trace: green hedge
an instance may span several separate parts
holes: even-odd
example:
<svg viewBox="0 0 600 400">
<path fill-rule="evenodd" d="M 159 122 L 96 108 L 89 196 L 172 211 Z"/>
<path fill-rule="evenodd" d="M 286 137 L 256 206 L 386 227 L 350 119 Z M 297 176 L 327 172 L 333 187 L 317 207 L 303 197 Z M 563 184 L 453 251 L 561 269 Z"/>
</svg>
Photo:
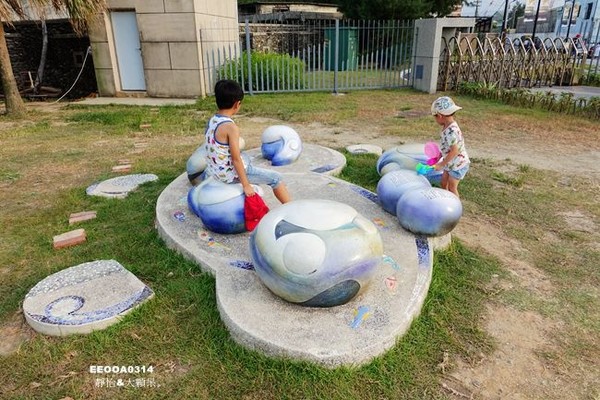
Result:
<svg viewBox="0 0 600 400">
<path fill-rule="evenodd" d="M 513 106 L 534 108 L 535 107 L 557 112 L 580 115 L 595 119 L 600 118 L 600 97 L 593 97 L 589 99 L 581 98 L 574 98 L 573 94 L 564 92 L 558 95 L 551 91 L 543 92 L 538 91 L 532 92 L 524 88 L 503 89 L 499 88 L 492 84 L 473 82 L 464 82 L 459 85 L 458 90 L 459 93 L 471 96 L 476 98 L 497 100 Z"/>
<path fill-rule="evenodd" d="M 582 81 L 583 86 L 584 85 L 591 86 L 600 87 L 600 74 L 596 73 L 588 73 Z"/>
<path fill-rule="evenodd" d="M 251 52 L 252 83 L 252 90 L 257 91 L 264 90 L 277 91 L 296 90 L 304 88 L 305 70 L 306 66 L 305 62 L 298 58 L 285 54 L 257 52 Z M 248 52 L 243 52 L 241 57 L 236 60 L 229 60 L 221 66 L 217 72 L 219 79 L 234 79 L 241 83 L 246 91 L 250 89 L 248 78 Z"/>
</svg>

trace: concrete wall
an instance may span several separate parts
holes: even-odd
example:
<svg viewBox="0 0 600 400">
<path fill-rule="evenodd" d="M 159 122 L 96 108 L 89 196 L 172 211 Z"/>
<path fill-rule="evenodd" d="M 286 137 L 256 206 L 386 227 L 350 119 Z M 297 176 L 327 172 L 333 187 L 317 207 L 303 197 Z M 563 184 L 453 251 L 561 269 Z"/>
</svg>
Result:
<svg viewBox="0 0 600 400">
<path fill-rule="evenodd" d="M 103 16 L 91 27 L 89 35 L 93 51 L 99 95 L 106 96 L 146 95 L 152 97 L 186 97 L 191 98 L 206 95 L 207 70 L 204 65 L 203 54 L 217 47 L 221 48 L 238 42 L 237 5 L 236 0 L 108 0 L 109 11 L 135 11 L 138 26 L 146 87 L 146 93 L 134 93 L 121 90 L 113 33 L 109 14 Z"/>
<path fill-rule="evenodd" d="M 423 91 L 430 93 L 435 93 L 437 89 L 437 84 L 442 38 L 448 40 L 452 37 L 456 37 L 459 32 L 466 33 L 471 33 L 475 25 L 475 18 L 431 18 L 429 19 L 422 19 L 415 21 L 415 36 L 414 40 L 415 52 L 415 57 L 413 66 L 414 88 Z"/>
</svg>

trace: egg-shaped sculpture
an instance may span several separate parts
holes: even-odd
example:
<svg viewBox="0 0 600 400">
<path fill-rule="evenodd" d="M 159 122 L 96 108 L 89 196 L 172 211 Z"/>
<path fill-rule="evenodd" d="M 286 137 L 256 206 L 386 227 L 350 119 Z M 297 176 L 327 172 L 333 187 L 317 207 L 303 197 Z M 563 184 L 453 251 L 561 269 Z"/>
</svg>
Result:
<svg viewBox="0 0 600 400">
<path fill-rule="evenodd" d="M 429 158 L 425 153 L 424 144 L 412 143 L 398 146 L 384 152 L 379 158 L 376 165 L 378 173 L 382 176 L 393 170 L 401 170 L 405 169 L 415 171 L 418 163 L 427 164 Z M 442 171 L 429 170 L 424 176 L 432 183 L 439 183 L 441 179 Z"/>
<path fill-rule="evenodd" d="M 297 132 L 290 127 L 283 125 L 273 125 L 265 129 L 261 136 L 261 151 L 263 158 L 270 160 L 273 166 L 279 166 L 288 165 L 296 161 L 302 152 L 302 142 Z"/>
<path fill-rule="evenodd" d="M 187 196 L 188 206 L 201 220 L 207 229 L 214 232 L 228 234 L 245 232 L 244 205 L 245 195 L 241 184 L 229 184 L 221 182 L 210 176 L 197 186 L 192 187 L 189 191 Z"/>
<path fill-rule="evenodd" d="M 431 184 L 424 176 L 418 174 L 416 171 L 406 170 L 395 170 L 384 175 L 379 181 L 376 189 L 379 201 L 384 210 L 391 214 L 396 215 L 396 209 L 398 201 L 404 194 L 412 190 L 432 187 Z"/>
<path fill-rule="evenodd" d="M 439 188 L 430 188 L 413 190 L 403 195 L 398 201 L 396 213 L 398 220 L 403 228 L 416 234 L 420 234 L 430 236 L 442 236 L 452 231 L 458 223 L 462 215 L 463 210 L 461 201 L 456 195 L 449 191 Z"/>
<path fill-rule="evenodd" d="M 203 174 L 207 166 L 206 154 L 206 150 L 204 144 L 199 147 L 196 150 L 188 159 L 186 163 L 186 168 L 187 176 L 191 184 L 196 185 L 200 183 L 203 178 Z"/>
<path fill-rule="evenodd" d="M 329 200 L 305 199 L 290 202 L 270 211 L 260 222 L 251 236 L 250 247 L 255 269 L 262 282 L 276 295 L 290 302 L 309 307 L 330 307 L 347 303 L 359 293 L 369 282 L 383 256 L 383 244 L 376 226 L 353 208 L 345 204 Z"/>
</svg>

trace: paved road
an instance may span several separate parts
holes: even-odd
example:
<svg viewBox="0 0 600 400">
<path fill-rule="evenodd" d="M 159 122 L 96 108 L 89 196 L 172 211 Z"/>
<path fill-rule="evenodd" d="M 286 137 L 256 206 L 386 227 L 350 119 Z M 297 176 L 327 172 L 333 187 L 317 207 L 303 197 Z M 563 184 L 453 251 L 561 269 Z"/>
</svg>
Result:
<svg viewBox="0 0 600 400">
<path fill-rule="evenodd" d="M 196 99 L 166 98 L 158 98 L 142 97 L 138 98 L 134 97 L 126 98 L 128 97 L 119 98 L 121 97 L 98 97 L 94 98 L 87 98 L 81 101 L 79 101 L 75 104 L 88 105 L 105 105 L 109 104 L 128 105 L 141 105 L 154 106 L 177 105 L 186 105 L 195 104 Z"/>
<path fill-rule="evenodd" d="M 600 87 L 580 86 L 552 86 L 554 87 L 549 87 L 531 88 L 530 90 L 535 92 L 536 91 L 546 92 L 550 91 L 558 95 L 564 92 L 571 93 L 573 94 L 575 98 L 583 98 L 600 97 Z"/>
</svg>

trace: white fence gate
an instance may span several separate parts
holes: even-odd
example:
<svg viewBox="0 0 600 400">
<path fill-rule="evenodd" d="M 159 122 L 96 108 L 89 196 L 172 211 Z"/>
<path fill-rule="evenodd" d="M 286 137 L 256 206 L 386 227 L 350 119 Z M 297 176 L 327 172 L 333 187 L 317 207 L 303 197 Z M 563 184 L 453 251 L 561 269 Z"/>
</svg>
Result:
<svg viewBox="0 0 600 400">
<path fill-rule="evenodd" d="M 330 91 L 334 92 L 363 89 L 410 87 L 413 83 L 410 72 L 413 55 L 414 26 L 412 21 L 366 21 L 298 19 L 294 20 L 247 20 L 240 24 L 240 39 L 238 44 L 210 51 L 204 54 L 204 62 L 209 71 L 208 87 L 213 88 L 218 79 L 234 79 L 241 83 L 247 93 L 318 91 Z"/>
</svg>

